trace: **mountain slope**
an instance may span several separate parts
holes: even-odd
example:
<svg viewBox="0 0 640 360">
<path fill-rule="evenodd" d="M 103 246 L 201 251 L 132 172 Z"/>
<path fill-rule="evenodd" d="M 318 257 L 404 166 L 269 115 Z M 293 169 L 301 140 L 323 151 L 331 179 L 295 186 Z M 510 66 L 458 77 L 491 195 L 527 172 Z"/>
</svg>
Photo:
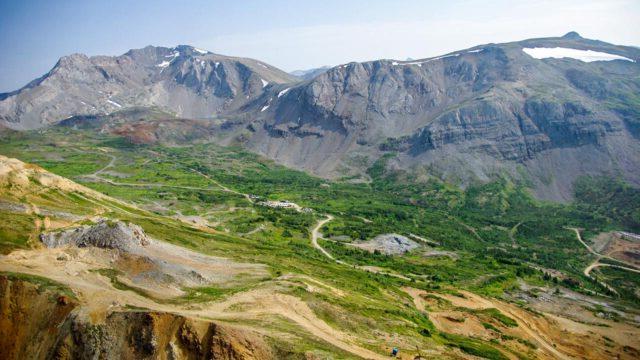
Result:
<svg viewBox="0 0 640 360">
<path fill-rule="evenodd" d="M 599 288 L 580 274 L 593 258 L 563 225 L 582 227 L 595 236 L 606 222 L 560 205 L 534 205 L 522 191 L 508 184 L 492 184 L 464 192 L 443 188 L 366 186 L 331 182 L 288 170 L 233 148 L 217 149 L 215 145 L 169 147 L 123 146 L 108 134 L 54 127 L 37 132 L 13 133 L 1 152 L 20 155 L 94 189 L 90 190 L 37 167 L 0 156 L 0 213 L 0 238 L 10 254 L 0 257 L 0 270 L 9 272 L 8 281 L 0 274 L 0 302 L 19 306 L 0 306 L 1 330 L 21 346 L 7 346 L 5 351 L 38 349 L 43 358 L 53 357 L 61 347 L 73 354 L 87 350 L 112 358 L 143 350 L 146 358 L 167 358 L 183 350 L 181 358 L 191 358 L 198 347 L 182 348 L 200 340 L 201 350 L 211 349 L 210 323 L 238 330 L 236 339 L 253 348 L 276 352 L 274 358 L 384 358 L 394 346 L 409 360 L 422 351 L 439 358 L 468 358 L 471 354 L 500 359 L 509 354 L 538 359 L 562 357 L 601 358 L 614 354 L 623 359 L 637 358 L 638 340 L 634 308 L 616 306 L 619 318 L 602 318 L 596 313 L 623 302 L 612 298 L 586 296 Z M 357 250 L 349 245 L 387 233 L 405 234 L 421 244 L 408 254 L 389 256 Z M 264 207 L 256 198 L 288 200 L 317 210 L 309 212 Z M 221 280 L 236 266 L 256 269 L 238 274 L 237 282 L 192 287 L 187 283 Z M 36 315 L 78 301 L 72 317 L 57 316 L 53 322 Z M 77 301 L 51 293 L 40 297 L 43 283 L 76 295 Z M 39 291 L 19 292 L 30 285 L 10 278 L 34 279 Z M 11 239 L 13 234 L 29 234 L 30 242 L 21 246 Z M 265 264 L 271 275 L 257 282 L 248 275 L 258 275 Z M 333 261 L 311 245 L 315 242 L 340 262 Z M 195 330 L 174 331 L 198 320 Z M 74 342 L 67 342 L 68 326 L 75 330 Z M 516 304 L 492 298 L 499 296 Z"/>
<path fill-rule="evenodd" d="M 85 57 L 79 54 L 63 58 L 51 72 L 17 92 L 0 95 L 0 125 L 16 129 L 32 129 L 59 122 L 70 116 L 74 125 L 123 110 L 142 114 L 138 117 L 124 116 L 116 125 L 101 121 L 109 132 L 131 135 L 135 142 L 151 142 L 165 138 L 184 142 L 217 140 L 224 144 L 239 144 L 281 163 L 328 178 L 347 176 L 369 180 L 368 169 L 385 154 L 387 170 L 407 171 L 411 178 L 424 179 L 434 177 L 464 186 L 481 183 L 503 176 L 527 182 L 539 199 L 568 200 L 573 196 L 573 182 L 581 175 L 604 175 L 620 177 L 633 185 L 640 185 L 640 85 L 640 49 L 585 39 L 573 32 L 562 37 L 534 39 L 502 44 L 487 44 L 433 58 L 404 61 L 385 60 L 341 65 L 302 80 L 255 60 L 227 57 L 184 46 L 133 50 L 119 57 Z M 168 113 L 161 122 L 147 121 L 158 113 Z M 172 121 L 175 116 L 199 121 Z"/>
<path fill-rule="evenodd" d="M 337 66 L 314 78 L 292 87 L 278 85 L 246 107 L 245 119 L 254 120 L 247 128 L 252 136 L 243 135 L 248 147 L 285 164 L 326 176 L 337 176 L 362 172 L 384 153 L 394 152 L 398 155 L 389 163 L 399 169 L 427 170 L 429 174 L 464 184 L 487 180 L 505 172 L 514 177 L 530 180 L 541 198 L 561 200 L 571 197 L 571 183 L 581 174 L 606 173 L 623 176 L 633 184 L 640 184 L 640 174 L 636 171 L 640 166 L 640 70 L 638 49 L 584 39 L 574 32 L 559 38 L 532 39 L 513 43 L 484 45 L 429 59 L 410 61 L 383 60 Z M 606 53 L 603 59 L 616 58 L 611 61 L 584 61 L 573 58 L 534 58 L 528 53 L 541 47 L 543 52 L 558 47 L 590 56 Z"/>
<path fill-rule="evenodd" d="M 181 45 L 174 48 L 148 46 L 142 49 L 134 49 L 118 57 L 100 56 L 90 57 L 80 54 L 75 54 L 61 58 L 51 71 L 17 91 L 0 95 L 0 123 L 13 129 L 32 129 L 48 125 L 74 115 L 87 115 L 106 114 L 132 106 L 158 107 L 184 117 L 199 118 L 210 118 L 220 113 L 232 110 L 260 95 L 269 85 L 294 81 L 294 77 L 278 69 L 253 59 L 237 58 L 215 54 L 189 46 Z"/>
</svg>

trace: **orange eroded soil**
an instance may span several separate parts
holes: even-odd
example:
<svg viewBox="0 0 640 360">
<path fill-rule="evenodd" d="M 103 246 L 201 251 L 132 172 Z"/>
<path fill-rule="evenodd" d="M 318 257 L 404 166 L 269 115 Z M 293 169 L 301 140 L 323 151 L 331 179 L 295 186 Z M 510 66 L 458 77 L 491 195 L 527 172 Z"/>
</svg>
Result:
<svg viewBox="0 0 640 360">
<path fill-rule="evenodd" d="M 640 329 L 626 323 L 606 322 L 606 326 L 599 326 L 592 324 L 581 323 L 559 315 L 545 313 L 541 315 L 521 308 L 513 304 L 495 299 L 483 297 L 467 291 L 459 291 L 460 296 L 450 294 L 430 292 L 411 288 L 403 288 L 412 298 L 417 309 L 426 311 L 436 327 L 441 331 L 488 340 L 501 337 L 496 331 L 483 327 L 482 322 L 488 322 L 504 334 L 524 339 L 536 345 L 536 350 L 528 349 L 515 341 L 502 341 L 501 345 L 518 352 L 532 351 L 538 359 L 572 359 L 576 358 L 597 359 L 612 358 L 618 355 L 620 359 L 634 359 L 640 346 Z M 498 321 L 492 320 L 477 310 L 495 308 L 518 323 L 518 327 L 508 327 Z M 605 340 L 605 337 L 614 341 Z"/>
</svg>

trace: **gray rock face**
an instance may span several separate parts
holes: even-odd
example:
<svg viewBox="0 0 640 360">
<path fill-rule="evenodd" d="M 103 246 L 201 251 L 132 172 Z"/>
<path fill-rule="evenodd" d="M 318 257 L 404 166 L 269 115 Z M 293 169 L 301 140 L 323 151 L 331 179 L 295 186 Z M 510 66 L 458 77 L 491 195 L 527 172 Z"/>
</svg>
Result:
<svg viewBox="0 0 640 360">
<path fill-rule="evenodd" d="M 150 240 L 139 225 L 131 224 L 118 221 L 114 222 L 102 221 L 94 225 L 80 227 L 73 229 L 60 232 L 48 233 L 41 234 L 40 238 L 43 244 L 50 248 L 69 246 L 82 247 L 86 247 L 90 246 L 103 248 L 114 249 L 131 252 L 135 249 L 148 245 Z"/>
<path fill-rule="evenodd" d="M 578 34 L 571 33 L 559 38 L 534 39 L 504 44 L 488 44 L 430 59 L 403 61 L 383 60 L 337 66 L 308 81 L 302 82 L 281 93 L 289 85 L 275 87 L 247 107 L 249 114 L 251 137 L 245 140 L 246 146 L 282 163 L 329 177 L 362 172 L 384 153 L 393 152 L 398 155 L 388 164 L 398 169 L 423 171 L 441 178 L 464 184 L 487 180 L 504 173 L 531 181 L 539 197 L 563 201 L 571 196 L 571 184 L 577 176 L 585 174 L 620 174 L 633 184 L 640 184 L 640 97 L 640 50 L 581 38 Z M 534 58 L 522 50 L 537 47 L 561 47 L 602 52 L 622 56 L 631 60 L 585 62 L 571 58 Z"/>
<path fill-rule="evenodd" d="M 377 250 L 384 254 L 391 255 L 400 255 L 411 251 L 419 247 L 417 243 L 404 236 L 397 234 L 383 234 L 377 236 L 373 239 L 362 243 L 354 243 L 350 245 L 372 252 Z"/>
<path fill-rule="evenodd" d="M 0 124 L 15 129 L 32 129 L 55 123 L 72 116 L 107 114 L 132 106 L 157 107 L 183 117 L 194 118 L 210 118 L 215 115 L 236 109 L 260 95 L 271 85 L 293 81 L 295 77 L 266 64 L 252 59 L 230 57 L 211 53 L 188 46 L 182 45 L 174 48 L 154 47 L 132 50 L 121 56 L 114 57 L 104 56 L 88 57 L 79 53 L 61 58 L 51 71 L 18 91 L 0 95 Z"/>
</svg>

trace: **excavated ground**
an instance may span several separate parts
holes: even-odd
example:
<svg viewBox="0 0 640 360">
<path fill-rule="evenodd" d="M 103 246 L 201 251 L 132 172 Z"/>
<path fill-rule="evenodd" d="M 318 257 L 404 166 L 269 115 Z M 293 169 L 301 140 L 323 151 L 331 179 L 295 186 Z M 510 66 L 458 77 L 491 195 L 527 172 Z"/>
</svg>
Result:
<svg viewBox="0 0 640 360">
<path fill-rule="evenodd" d="M 568 303 L 570 299 L 559 297 L 555 301 L 559 304 L 552 304 L 548 307 L 536 309 L 541 312 L 533 312 L 503 301 L 484 297 L 465 291 L 460 291 L 455 295 L 440 293 L 429 293 L 425 291 L 411 288 L 403 289 L 412 297 L 416 307 L 429 312 L 430 317 L 438 329 L 445 332 L 474 337 L 486 340 L 501 338 L 504 334 L 526 340 L 538 348 L 532 353 L 535 357 L 543 359 L 606 359 L 610 358 L 625 359 L 637 359 L 640 354 L 640 328 L 631 324 L 600 319 L 592 315 L 589 322 L 569 318 L 576 309 L 560 306 L 560 302 Z M 482 310 L 495 309 L 516 321 L 517 326 L 506 326 L 499 321 L 483 316 Z M 531 348 L 514 340 L 512 346 L 525 353 L 531 353 Z M 494 328 L 485 327 L 489 322 Z M 553 308 L 555 313 L 549 313 Z"/>
<path fill-rule="evenodd" d="M 67 264 L 67 272 L 76 277 L 78 263 L 84 264 L 85 271 L 98 271 L 106 269 L 114 269 L 122 275 L 118 277 L 122 282 L 136 287 L 155 298 L 170 298 L 185 295 L 182 289 L 213 285 L 224 288 L 242 283 L 256 282 L 270 276 L 265 266 L 257 264 L 242 264 L 222 258 L 204 255 L 184 248 L 149 238 L 138 225 L 117 221 L 102 220 L 93 225 L 72 228 L 64 231 L 45 233 L 40 236 L 41 240 L 46 247 L 58 249 L 56 260 Z M 48 251 L 43 251 L 34 256 L 40 261 L 47 261 L 40 258 L 53 253 Z"/>
<path fill-rule="evenodd" d="M 77 359 L 82 358 L 155 359 L 277 359 L 277 349 L 267 343 L 262 335 L 248 329 L 215 322 L 192 319 L 166 312 L 144 311 L 112 311 L 98 325 L 80 316 L 76 310 L 80 305 L 78 300 L 51 289 L 44 289 L 39 285 L 10 276 L 0 274 L 0 359 Z"/>
</svg>

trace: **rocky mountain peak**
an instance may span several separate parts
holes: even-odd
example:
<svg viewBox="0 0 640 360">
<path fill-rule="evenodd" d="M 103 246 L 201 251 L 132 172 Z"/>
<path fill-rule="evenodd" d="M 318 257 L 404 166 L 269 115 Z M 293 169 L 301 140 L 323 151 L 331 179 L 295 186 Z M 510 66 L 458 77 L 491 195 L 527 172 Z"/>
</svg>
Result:
<svg viewBox="0 0 640 360">
<path fill-rule="evenodd" d="M 569 32 L 563 36 L 562 37 L 562 38 L 569 39 L 583 39 L 580 35 L 580 34 L 574 31 L 571 31 Z"/>
<path fill-rule="evenodd" d="M 198 56 L 203 55 L 212 54 L 210 51 L 198 48 L 188 45 L 179 45 L 174 48 L 174 49 L 184 55 L 189 56 Z"/>
<path fill-rule="evenodd" d="M 87 55 L 80 53 L 75 53 L 68 55 L 64 56 L 59 59 L 57 64 L 58 66 L 62 66 L 73 63 L 77 62 L 81 62 L 88 61 L 89 57 Z"/>
<path fill-rule="evenodd" d="M 73 54 L 61 58 L 50 72 L 19 90 L 0 95 L 0 124 L 15 129 L 31 129 L 49 125 L 73 116 L 103 115 L 133 107 L 157 107 L 166 112 L 189 118 L 210 118 L 215 115 L 230 112 L 261 96 L 269 84 L 281 84 L 296 81 L 295 77 L 274 67 L 252 59 L 220 55 L 188 45 L 179 45 L 172 48 L 156 46 L 149 46 L 139 49 L 133 49 L 120 56 L 87 56 L 83 54 Z"/>
</svg>

